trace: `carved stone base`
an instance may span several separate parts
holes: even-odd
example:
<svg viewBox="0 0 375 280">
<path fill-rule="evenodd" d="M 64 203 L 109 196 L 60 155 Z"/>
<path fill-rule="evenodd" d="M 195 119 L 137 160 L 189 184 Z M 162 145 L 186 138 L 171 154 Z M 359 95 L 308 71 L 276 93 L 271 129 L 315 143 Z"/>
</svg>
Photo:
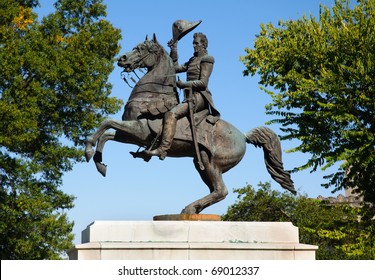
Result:
<svg viewBox="0 0 375 280">
<path fill-rule="evenodd" d="M 315 259 L 315 253 L 317 246 L 299 244 L 298 228 L 287 222 L 241 222 L 174 220 L 155 221 L 96 221 L 89 225 L 82 233 L 82 244 L 77 245 L 68 251 L 69 260 L 188 260 L 224 260 L 229 259 L 248 260 L 252 259 L 261 260 L 282 260 Z M 183 215 L 178 218 L 187 218 Z"/>
</svg>

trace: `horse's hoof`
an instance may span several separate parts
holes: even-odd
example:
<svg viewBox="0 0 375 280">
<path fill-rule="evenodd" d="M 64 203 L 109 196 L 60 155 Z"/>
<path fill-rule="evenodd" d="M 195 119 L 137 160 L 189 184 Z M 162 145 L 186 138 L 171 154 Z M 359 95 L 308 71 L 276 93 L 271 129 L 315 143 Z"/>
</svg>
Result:
<svg viewBox="0 0 375 280">
<path fill-rule="evenodd" d="M 98 172 L 104 177 L 106 177 L 106 171 L 107 169 L 105 164 L 98 162 L 95 163 L 95 164 Z"/>
<path fill-rule="evenodd" d="M 93 149 L 87 149 L 85 152 L 85 157 L 87 162 L 89 162 L 94 155 L 95 153 Z"/>
</svg>

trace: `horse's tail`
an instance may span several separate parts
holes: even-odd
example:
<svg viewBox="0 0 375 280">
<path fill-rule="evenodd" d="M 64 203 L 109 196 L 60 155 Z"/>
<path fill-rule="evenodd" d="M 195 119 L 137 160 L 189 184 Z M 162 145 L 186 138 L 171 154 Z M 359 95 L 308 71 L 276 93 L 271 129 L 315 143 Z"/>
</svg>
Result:
<svg viewBox="0 0 375 280">
<path fill-rule="evenodd" d="M 290 176 L 290 172 L 284 170 L 282 160 L 281 146 L 280 141 L 277 135 L 270 129 L 266 127 L 258 127 L 251 130 L 245 134 L 247 144 L 250 143 L 257 147 L 262 147 L 264 152 L 265 163 L 268 171 L 273 179 L 277 182 L 284 188 L 288 190 L 294 194 L 297 194 Z"/>
</svg>

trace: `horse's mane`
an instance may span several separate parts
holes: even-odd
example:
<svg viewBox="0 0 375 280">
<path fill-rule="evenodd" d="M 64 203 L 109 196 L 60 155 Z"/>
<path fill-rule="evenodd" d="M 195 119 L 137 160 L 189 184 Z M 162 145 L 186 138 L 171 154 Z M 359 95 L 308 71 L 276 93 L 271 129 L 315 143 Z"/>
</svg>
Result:
<svg viewBox="0 0 375 280">
<path fill-rule="evenodd" d="M 169 55 L 163 46 L 156 40 L 155 35 L 154 38 L 151 40 L 146 39 L 144 42 L 145 45 L 149 51 L 150 52 L 156 54 L 159 59 L 161 59 L 161 57 L 165 57 L 168 61 L 170 65 L 169 66 L 170 69 L 174 69 L 173 64 L 173 62 Z"/>
</svg>

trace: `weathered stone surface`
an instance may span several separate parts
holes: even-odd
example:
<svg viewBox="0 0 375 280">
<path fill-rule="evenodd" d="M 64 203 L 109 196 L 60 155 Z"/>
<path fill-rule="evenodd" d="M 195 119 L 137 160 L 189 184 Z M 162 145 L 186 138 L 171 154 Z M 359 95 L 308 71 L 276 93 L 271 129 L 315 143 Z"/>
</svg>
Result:
<svg viewBox="0 0 375 280">
<path fill-rule="evenodd" d="M 82 232 L 82 243 L 69 250 L 68 254 L 70 259 L 105 259 L 110 260 L 131 259 L 170 260 L 205 259 L 252 259 L 267 260 L 284 259 L 288 260 L 301 259 L 315 259 L 316 246 L 307 245 L 299 243 L 298 228 L 287 222 L 233 222 L 211 221 L 95 221 Z"/>
</svg>

